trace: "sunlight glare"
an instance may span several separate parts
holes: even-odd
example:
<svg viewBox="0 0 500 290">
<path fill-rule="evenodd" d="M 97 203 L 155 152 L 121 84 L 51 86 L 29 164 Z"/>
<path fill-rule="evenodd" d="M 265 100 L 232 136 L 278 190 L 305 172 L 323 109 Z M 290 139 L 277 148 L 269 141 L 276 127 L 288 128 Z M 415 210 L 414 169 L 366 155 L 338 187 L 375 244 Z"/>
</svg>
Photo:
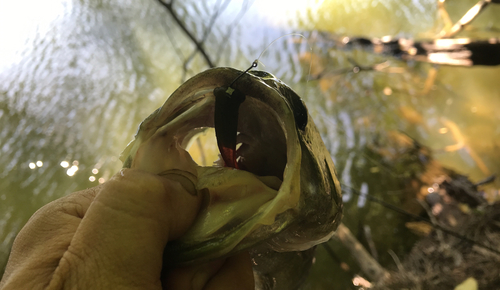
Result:
<svg viewBox="0 0 500 290">
<path fill-rule="evenodd" d="M 67 171 L 68 172 L 66 172 L 68 176 L 75 176 L 73 175 L 77 172 L 75 171 L 78 171 L 78 166 L 74 165 L 70 167 Z"/>
<path fill-rule="evenodd" d="M 51 28 L 54 21 L 64 13 L 66 9 L 70 8 L 71 2 L 64 0 L 55 0 L 37 1 L 33 0 L 21 1 L 14 1 L 0 0 L 0 34 L 2 41 L 2 52 L 0 55 L 0 72 L 8 67 L 12 64 L 19 62 L 22 58 L 21 52 L 33 44 L 33 40 L 43 38 Z"/>
</svg>

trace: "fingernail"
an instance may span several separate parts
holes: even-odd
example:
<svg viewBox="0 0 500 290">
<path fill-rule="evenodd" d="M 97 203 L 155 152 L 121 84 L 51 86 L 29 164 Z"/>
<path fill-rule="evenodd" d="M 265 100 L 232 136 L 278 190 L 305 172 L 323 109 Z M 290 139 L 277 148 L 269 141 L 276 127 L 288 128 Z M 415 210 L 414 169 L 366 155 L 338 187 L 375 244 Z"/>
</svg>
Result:
<svg viewBox="0 0 500 290">
<path fill-rule="evenodd" d="M 188 172 L 177 170 L 170 170 L 163 172 L 158 174 L 158 175 L 166 178 L 171 180 L 179 182 L 184 189 L 190 194 L 193 196 L 197 196 L 198 195 L 198 191 L 196 187 L 196 177 L 192 174 Z"/>
</svg>

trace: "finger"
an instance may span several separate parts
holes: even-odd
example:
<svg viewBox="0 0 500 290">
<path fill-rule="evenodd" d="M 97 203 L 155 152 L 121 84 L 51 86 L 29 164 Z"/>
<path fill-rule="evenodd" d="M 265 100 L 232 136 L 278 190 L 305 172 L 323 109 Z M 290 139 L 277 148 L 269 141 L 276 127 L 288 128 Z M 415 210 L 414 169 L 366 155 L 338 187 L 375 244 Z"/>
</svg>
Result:
<svg viewBox="0 0 500 290">
<path fill-rule="evenodd" d="M 26 282 L 26 276 L 33 277 L 28 281 L 33 285 L 41 285 L 49 280 L 57 266 L 61 257 L 68 247 L 72 239 L 74 234 L 87 210 L 101 186 L 96 187 L 73 193 L 52 202 L 39 209 L 29 220 L 19 233 L 14 242 L 6 269 L 2 281 L 2 285 L 7 284 L 7 280 Z M 28 286 L 23 283 L 23 287 Z"/>
<path fill-rule="evenodd" d="M 126 169 L 106 182 L 90 206 L 77 231 L 57 270 L 55 277 L 65 277 L 66 273 L 72 273 L 78 275 L 84 272 L 86 281 L 92 281 L 92 275 L 98 275 L 121 285 L 140 282 L 141 284 L 158 286 L 162 264 L 162 253 L 168 240 L 180 237 L 189 227 L 197 214 L 201 200 L 198 196 L 191 195 L 177 182 L 140 170 Z M 65 282 L 61 280 L 54 285 Z M 97 285 L 86 285 L 92 287 Z M 95 273 L 96 269 L 100 272 Z"/>
<path fill-rule="evenodd" d="M 182 290 L 186 289 L 195 290 L 230 290 L 234 289 L 249 290 L 255 290 L 251 259 L 248 252 L 244 252 L 235 256 L 213 262 L 174 269 L 170 271 L 163 282 L 164 289 L 173 290 Z"/>
<path fill-rule="evenodd" d="M 234 289 L 247 290 L 254 290 L 255 288 L 254 278 L 253 274 L 251 258 L 248 252 L 244 252 L 232 257 L 227 258 L 224 264 L 214 277 L 211 278 L 203 290 L 230 290 Z"/>
<path fill-rule="evenodd" d="M 222 259 L 216 261 L 194 265 L 176 268 L 169 271 L 162 281 L 163 289 L 172 290 L 183 290 L 187 289 L 192 290 L 202 290 L 211 278 L 218 272 L 225 262 L 226 260 Z"/>
</svg>

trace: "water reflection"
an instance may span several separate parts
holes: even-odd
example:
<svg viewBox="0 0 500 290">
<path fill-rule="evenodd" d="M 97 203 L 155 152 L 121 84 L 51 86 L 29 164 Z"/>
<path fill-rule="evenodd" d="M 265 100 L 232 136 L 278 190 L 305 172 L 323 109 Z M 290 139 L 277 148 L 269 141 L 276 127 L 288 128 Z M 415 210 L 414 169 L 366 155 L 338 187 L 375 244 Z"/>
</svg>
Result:
<svg viewBox="0 0 500 290">
<path fill-rule="evenodd" d="M 453 68 L 403 62 L 357 50 L 343 51 L 327 45 L 322 33 L 353 36 L 381 37 L 385 35 L 412 37 L 432 37 L 439 32 L 443 21 L 437 16 L 436 1 L 312 1 L 306 10 L 303 1 L 273 2 L 256 0 L 252 1 L 231 1 L 216 19 L 204 46 L 219 66 L 246 68 L 270 42 L 286 33 L 299 31 L 309 38 L 309 43 L 290 38 L 281 39 L 271 46 L 261 59 L 267 70 L 291 85 L 304 99 L 334 159 L 344 186 L 344 200 L 348 209 L 345 221 L 355 234 L 362 223 L 370 225 L 383 263 L 392 263 L 386 249 L 392 249 L 399 255 L 410 247 L 411 234 L 406 233 L 405 219 L 354 194 L 355 190 L 378 195 L 398 205 L 405 205 L 404 173 L 409 171 L 407 163 L 386 163 L 395 149 L 373 150 L 371 144 L 397 142 L 388 132 L 402 132 L 431 147 L 436 157 L 446 165 L 479 181 L 490 173 L 500 172 L 500 111 L 498 68 Z M 0 272 L 16 234 L 35 210 L 58 197 L 106 181 L 121 167 L 117 157 L 135 132 L 138 123 L 162 103 L 183 79 L 208 68 L 199 53 L 186 63 L 195 47 L 164 9 L 153 1 L 52 1 L 19 5 L 12 1 L 9 8 L 0 10 L 0 33 L 5 49 L 0 57 L 0 197 Z M 176 10 L 197 39 L 201 39 L 214 14 L 224 1 L 176 1 Z M 333 284 L 352 288 L 351 276 L 344 285 L 337 274 L 345 272 L 320 249 L 310 284 L 313 289 L 330 289 Z M 473 31 L 464 31 L 470 37 L 498 36 L 497 6 L 483 13 Z M 450 15 L 457 20 L 475 1 L 464 1 L 448 5 Z M 384 64 L 379 71 L 352 70 L 352 59 L 362 65 Z M 23 27 L 14 33 L 12 27 Z"/>
</svg>

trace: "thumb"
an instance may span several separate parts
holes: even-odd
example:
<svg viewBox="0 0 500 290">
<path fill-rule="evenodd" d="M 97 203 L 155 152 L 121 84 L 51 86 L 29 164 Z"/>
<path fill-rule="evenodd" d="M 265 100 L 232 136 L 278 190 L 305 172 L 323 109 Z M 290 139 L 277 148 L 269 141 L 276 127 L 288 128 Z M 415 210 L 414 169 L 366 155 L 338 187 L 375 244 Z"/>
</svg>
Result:
<svg viewBox="0 0 500 290">
<path fill-rule="evenodd" d="M 192 225 L 200 206 L 201 198 L 188 193 L 180 183 L 144 171 L 131 169 L 124 169 L 104 184 L 102 190 L 98 193 L 81 222 L 72 240 L 69 248 L 61 260 L 58 270 L 65 270 L 77 275 L 81 274 L 85 280 L 99 280 L 93 278 L 105 277 L 113 285 L 92 285 L 94 289 L 100 286 L 133 285 L 159 285 L 161 271 L 163 250 L 168 241 L 179 237 Z"/>
</svg>

